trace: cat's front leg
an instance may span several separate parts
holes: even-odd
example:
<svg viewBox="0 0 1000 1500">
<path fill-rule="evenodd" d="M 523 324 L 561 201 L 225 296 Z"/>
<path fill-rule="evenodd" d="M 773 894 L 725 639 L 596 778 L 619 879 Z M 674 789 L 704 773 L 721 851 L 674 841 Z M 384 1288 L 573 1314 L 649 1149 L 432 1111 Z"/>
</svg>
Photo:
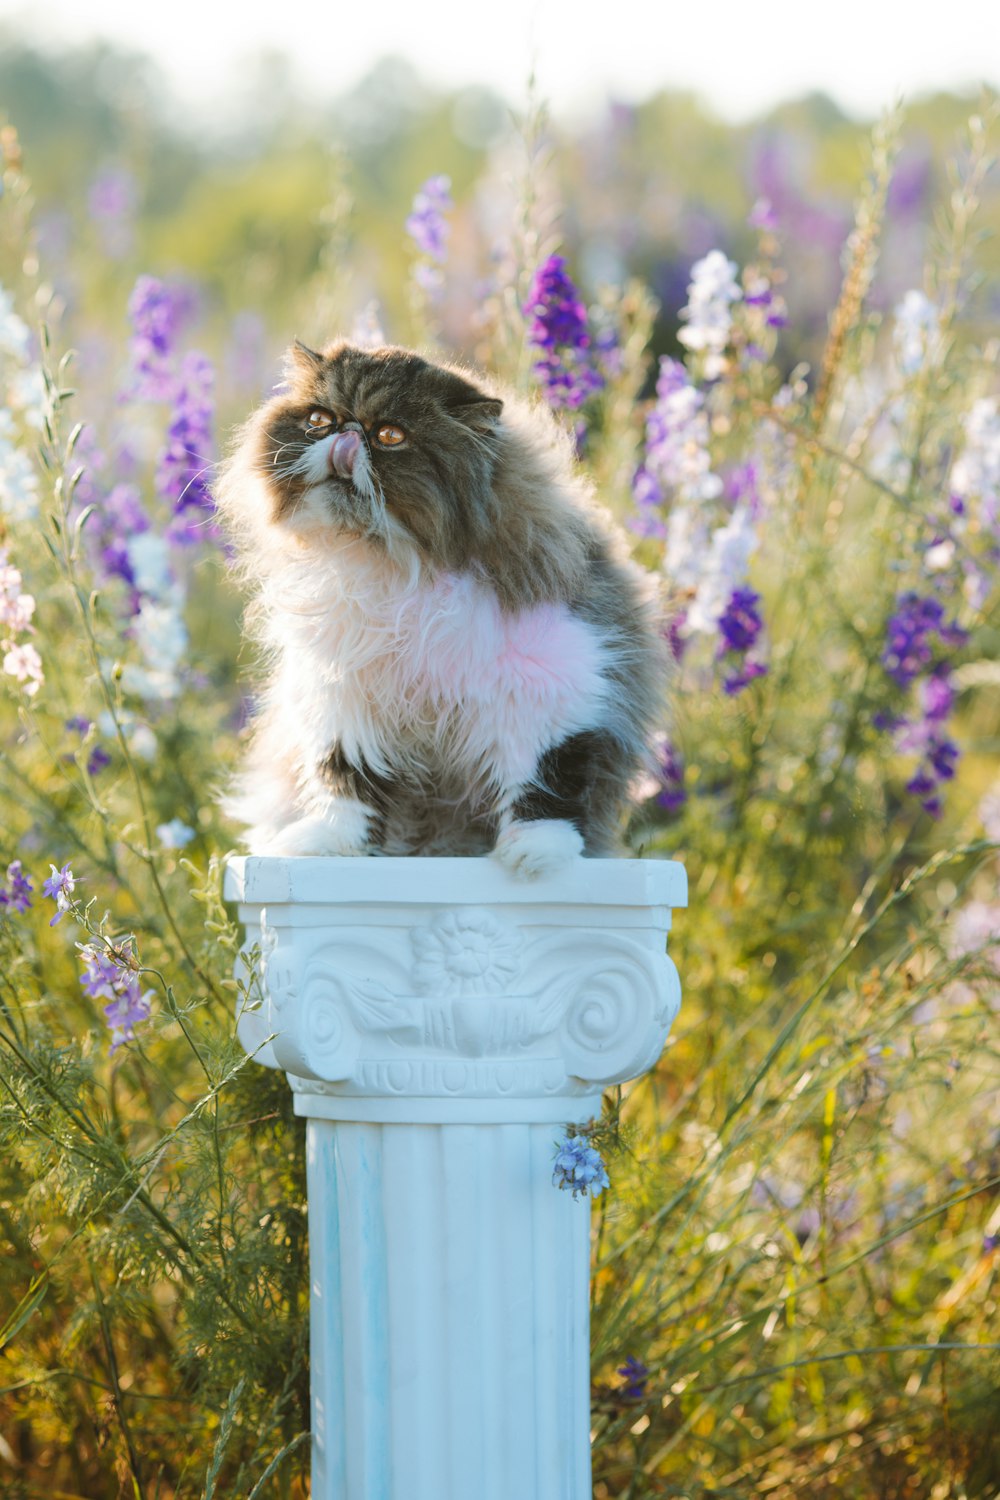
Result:
<svg viewBox="0 0 1000 1500">
<path fill-rule="evenodd" d="M 277 828 L 268 829 L 263 847 L 251 847 L 251 852 L 275 855 L 353 856 L 373 853 L 381 843 L 384 826 L 385 781 L 364 766 L 358 767 L 349 762 L 339 746 L 334 746 L 314 775 L 299 804 L 302 815 Z"/>
<path fill-rule="evenodd" d="M 494 852 L 496 857 L 516 874 L 529 879 L 554 873 L 584 854 L 595 855 L 610 852 L 623 790 L 622 748 L 606 731 L 592 730 L 576 734 L 542 754 L 533 776 L 511 799 L 501 813 L 501 826 Z"/>
</svg>

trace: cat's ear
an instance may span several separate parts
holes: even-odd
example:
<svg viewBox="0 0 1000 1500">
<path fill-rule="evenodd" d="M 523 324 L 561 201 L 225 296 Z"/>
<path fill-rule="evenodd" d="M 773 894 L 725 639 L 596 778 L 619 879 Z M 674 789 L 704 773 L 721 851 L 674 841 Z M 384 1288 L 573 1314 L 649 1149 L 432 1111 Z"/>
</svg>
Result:
<svg viewBox="0 0 1000 1500">
<path fill-rule="evenodd" d="M 503 409 L 503 402 L 486 394 L 473 382 L 454 370 L 437 367 L 429 367 L 437 395 L 447 410 L 448 414 L 475 432 L 484 433 L 492 432 L 496 428 Z"/>
<path fill-rule="evenodd" d="M 310 348 L 296 338 L 286 354 L 284 364 L 286 377 L 290 379 L 297 375 L 315 375 L 324 364 L 324 356 Z"/>
<path fill-rule="evenodd" d="M 482 395 L 472 400 L 460 402 L 450 407 L 450 414 L 473 431 L 481 433 L 488 433 L 495 430 L 499 422 L 503 409 L 502 400 Z"/>
</svg>

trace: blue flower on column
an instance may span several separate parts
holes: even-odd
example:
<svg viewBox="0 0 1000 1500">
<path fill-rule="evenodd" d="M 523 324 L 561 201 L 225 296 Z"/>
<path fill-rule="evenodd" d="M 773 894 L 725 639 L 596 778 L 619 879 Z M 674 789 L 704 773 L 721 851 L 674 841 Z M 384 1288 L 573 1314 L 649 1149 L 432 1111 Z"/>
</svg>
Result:
<svg viewBox="0 0 1000 1500">
<path fill-rule="evenodd" d="M 594 1198 L 611 1185 L 601 1154 L 581 1136 L 566 1136 L 562 1141 L 557 1143 L 552 1182 L 557 1188 L 570 1190 L 574 1198 L 589 1194 Z"/>
</svg>

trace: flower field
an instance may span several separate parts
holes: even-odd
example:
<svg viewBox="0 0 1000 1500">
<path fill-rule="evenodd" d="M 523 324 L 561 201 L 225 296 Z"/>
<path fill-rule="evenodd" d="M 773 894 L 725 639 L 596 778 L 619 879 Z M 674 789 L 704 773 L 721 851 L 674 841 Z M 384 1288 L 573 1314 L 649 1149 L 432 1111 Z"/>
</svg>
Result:
<svg viewBox="0 0 1000 1500">
<path fill-rule="evenodd" d="M 789 167 L 808 131 L 767 135 L 743 181 L 716 173 L 725 128 L 705 126 L 677 179 L 651 161 L 651 132 L 686 106 L 664 99 L 644 112 L 613 111 L 598 133 L 560 137 L 534 108 L 513 132 L 466 126 L 462 149 L 402 121 L 398 156 L 374 133 L 323 159 L 277 140 L 194 166 L 191 144 L 122 137 L 79 168 L 77 199 L 40 124 L 37 162 L 14 113 L 0 134 L 0 1149 L 0 1494 L 214 1500 L 308 1495 L 308 1286 L 303 1136 L 284 1080 L 244 1056 L 232 1020 L 250 971 L 234 964 L 241 936 L 221 898 L 221 861 L 237 840 L 217 801 L 240 750 L 254 678 L 212 495 L 213 470 L 233 428 L 281 377 L 280 352 L 292 339 L 406 343 L 487 367 L 560 414 L 585 469 L 673 600 L 674 706 L 627 834 L 636 855 L 684 860 L 692 895 L 671 936 L 685 1003 L 660 1064 L 555 1156 L 556 1180 L 593 1208 L 593 1465 L 599 1500 L 663 1497 L 996 1497 L 1000 1492 L 1000 335 L 996 108 L 952 110 L 941 149 L 904 114 L 849 138 L 819 186 Z"/>
</svg>

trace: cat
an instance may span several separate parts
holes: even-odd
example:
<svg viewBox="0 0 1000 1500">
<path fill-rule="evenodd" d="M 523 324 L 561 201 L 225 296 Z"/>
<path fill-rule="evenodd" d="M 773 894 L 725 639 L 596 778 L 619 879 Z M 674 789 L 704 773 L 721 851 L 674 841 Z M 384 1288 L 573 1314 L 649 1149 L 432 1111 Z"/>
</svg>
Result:
<svg viewBox="0 0 1000 1500">
<path fill-rule="evenodd" d="M 549 413 L 460 370 L 399 347 L 360 349 L 343 342 L 317 353 L 297 341 L 287 359 L 285 387 L 248 420 L 222 470 L 216 500 L 233 533 L 243 576 L 255 595 L 247 618 L 271 665 L 247 762 L 226 807 L 245 826 L 251 854 L 493 854 L 521 877 L 543 876 L 577 857 L 615 854 L 630 786 L 646 765 L 664 704 L 667 655 L 652 581 L 634 564 L 576 468 L 569 440 Z"/>
</svg>

